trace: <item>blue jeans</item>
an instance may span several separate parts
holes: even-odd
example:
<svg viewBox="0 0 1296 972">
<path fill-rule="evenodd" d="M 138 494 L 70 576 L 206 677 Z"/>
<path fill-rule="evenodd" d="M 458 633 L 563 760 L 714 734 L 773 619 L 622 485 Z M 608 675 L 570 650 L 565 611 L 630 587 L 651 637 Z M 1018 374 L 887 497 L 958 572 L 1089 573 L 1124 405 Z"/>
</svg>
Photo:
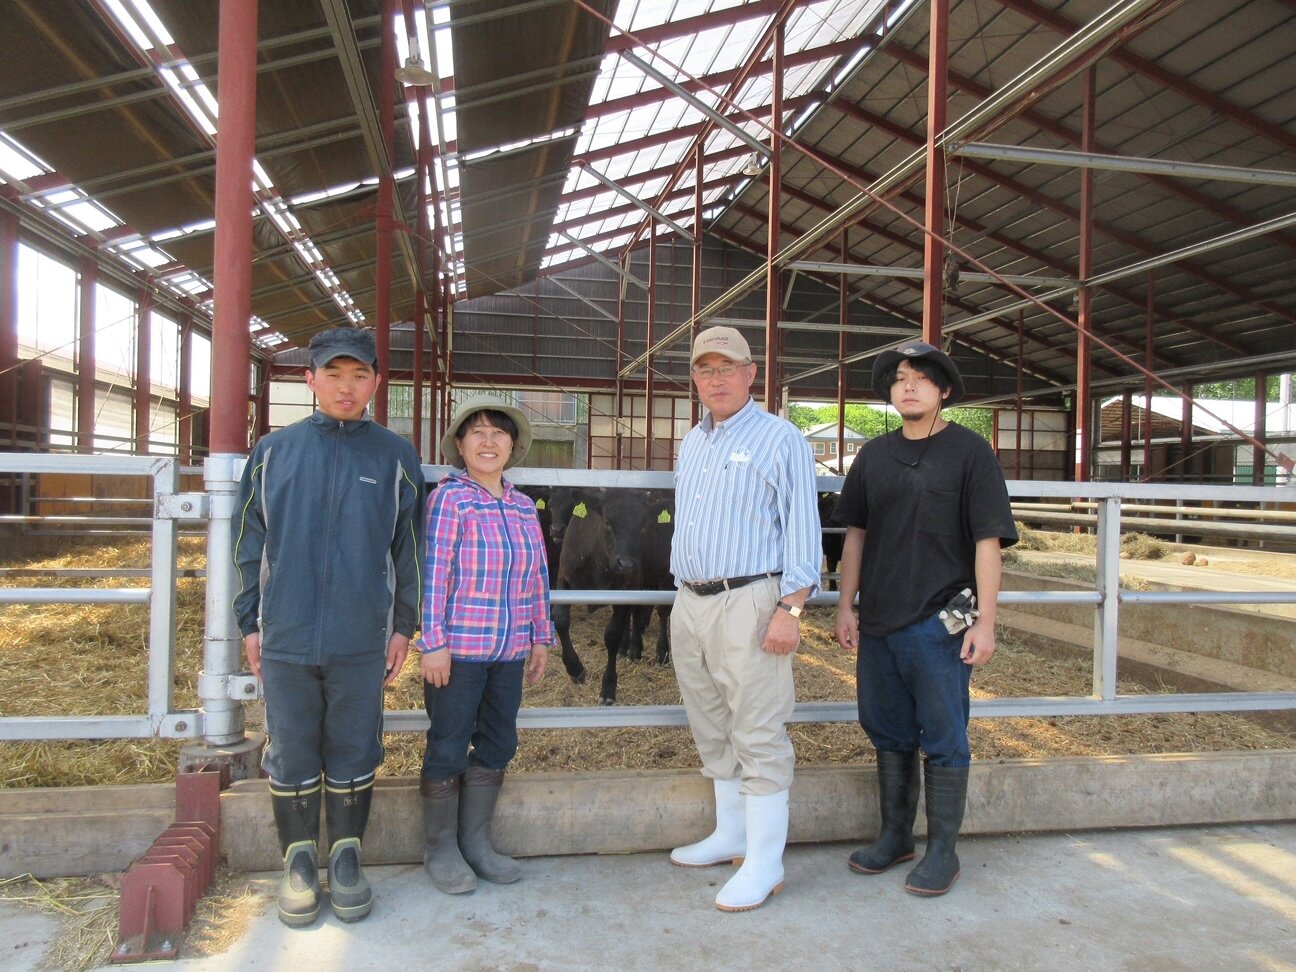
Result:
<svg viewBox="0 0 1296 972">
<path fill-rule="evenodd" d="M 517 715 L 521 703 L 525 661 L 501 662 L 471 662 L 452 660 L 449 683 L 439 688 L 424 682 L 424 702 L 430 721 L 421 776 L 431 779 L 447 779 L 460 775 L 471 765 L 493 770 L 504 770 L 515 754 L 518 746 Z"/>
<path fill-rule="evenodd" d="M 959 658 L 964 634 L 950 635 L 936 615 L 883 637 L 861 634 L 857 662 L 857 691 L 859 722 L 878 751 L 910 752 L 922 749 L 931 765 L 943 767 L 969 767 L 970 749 L 967 732 L 970 708 L 969 695 L 971 668 Z"/>
</svg>

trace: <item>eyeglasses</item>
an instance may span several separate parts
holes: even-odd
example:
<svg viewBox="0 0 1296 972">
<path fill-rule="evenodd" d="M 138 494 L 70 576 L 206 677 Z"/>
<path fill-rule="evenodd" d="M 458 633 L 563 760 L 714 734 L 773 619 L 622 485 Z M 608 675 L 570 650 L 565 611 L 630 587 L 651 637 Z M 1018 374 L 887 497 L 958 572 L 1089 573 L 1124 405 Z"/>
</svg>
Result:
<svg viewBox="0 0 1296 972">
<path fill-rule="evenodd" d="M 717 376 L 724 378 L 730 378 L 750 365 L 750 361 L 741 365 L 732 363 L 713 367 L 709 366 L 693 366 L 692 371 L 695 376 L 705 380 Z"/>
</svg>

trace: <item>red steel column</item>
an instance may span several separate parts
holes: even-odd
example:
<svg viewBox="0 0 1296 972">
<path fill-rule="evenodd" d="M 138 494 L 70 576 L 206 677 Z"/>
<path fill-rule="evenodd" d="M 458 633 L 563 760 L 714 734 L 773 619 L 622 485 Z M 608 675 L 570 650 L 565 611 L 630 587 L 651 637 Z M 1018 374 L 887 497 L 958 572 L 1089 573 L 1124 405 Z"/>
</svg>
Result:
<svg viewBox="0 0 1296 972">
<path fill-rule="evenodd" d="M 191 463 L 193 459 L 192 370 L 193 317 L 191 313 L 185 313 L 180 322 L 180 352 L 178 386 L 178 456 L 183 463 Z"/>
<path fill-rule="evenodd" d="M 1024 406 L 1024 310 L 1019 310 L 1017 328 L 1017 372 L 1015 409 L 1016 413 L 1016 430 L 1015 469 L 1014 478 L 1022 479 L 1022 455 L 1025 439 L 1023 426 Z M 1031 442 L 1033 452 L 1033 431 L 1032 429 Z"/>
<path fill-rule="evenodd" d="M 923 340 L 935 346 L 940 346 L 943 326 L 944 244 L 946 192 L 945 157 L 939 138 L 947 125 L 948 51 L 949 22 L 948 0 L 930 0 L 930 14 L 928 82 L 924 262 Z"/>
<path fill-rule="evenodd" d="M 848 366 L 843 362 L 848 354 L 848 337 L 846 329 L 849 321 L 849 282 L 846 273 L 841 273 L 838 279 L 839 313 L 839 325 L 837 390 L 838 440 L 838 474 L 845 474 L 845 432 L 846 426 L 845 401 Z M 848 230 L 843 228 L 841 235 L 841 260 L 844 265 L 848 262 L 849 247 L 848 242 Z"/>
<path fill-rule="evenodd" d="M 213 363 L 211 452 L 215 454 L 248 452 L 247 410 L 249 401 L 252 238 L 252 165 L 255 143 L 256 56 L 258 0 L 220 0 L 218 75 L 218 99 L 221 107 L 217 136 L 214 275 L 215 307 L 213 330 Z"/>
<path fill-rule="evenodd" d="M 1120 480 L 1128 482 L 1130 477 L 1132 425 L 1132 392 L 1126 388 L 1121 397 L 1120 466 Z"/>
<path fill-rule="evenodd" d="M 138 313 L 136 324 L 136 355 L 134 405 L 134 430 L 135 452 L 139 454 L 151 454 L 150 428 L 152 393 L 151 364 L 152 308 L 152 292 L 146 287 L 141 287 L 139 294 Z"/>
<path fill-rule="evenodd" d="M 702 304 L 703 213 L 703 192 L 704 158 L 701 145 L 695 148 L 694 167 L 694 239 L 692 247 L 692 261 L 690 318 L 694 323 L 689 338 L 689 354 L 691 355 L 692 342 L 700 329 L 697 320 Z M 690 379 L 690 425 L 696 425 L 700 420 L 700 402 Z"/>
<path fill-rule="evenodd" d="M 1193 383 L 1186 383 L 1182 389 L 1183 396 L 1182 403 L 1182 419 L 1180 437 L 1181 459 L 1179 466 L 1180 471 L 1179 480 L 1183 482 L 1189 480 L 1190 464 L 1190 454 L 1193 444 L 1192 402 L 1194 389 Z"/>
<path fill-rule="evenodd" d="M 1145 354 L 1144 366 L 1146 370 L 1143 394 L 1144 401 L 1143 420 L 1141 424 L 1143 443 L 1143 471 L 1142 480 L 1146 482 L 1153 480 L 1152 467 L 1152 432 L 1154 421 L 1154 414 L 1152 410 L 1153 388 L 1151 373 L 1154 369 L 1155 275 L 1155 270 L 1149 270 L 1148 277 L 1146 299 Z"/>
<path fill-rule="evenodd" d="M 413 385 L 411 437 L 421 460 L 423 456 L 422 437 L 423 412 L 422 402 L 424 383 L 425 350 L 424 339 L 425 294 L 420 286 L 415 295 L 415 317 L 413 333 L 413 343 L 412 376 Z"/>
<path fill-rule="evenodd" d="M 1092 301 L 1090 288 L 1084 283 L 1093 275 L 1093 245 L 1094 183 L 1092 169 L 1086 167 L 1081 170 L 1079 264 L 1081 287 L 1079 294 L 1079 329 L 1077 343 L 1076 419 L 1077 451 L 1074 481 L 1087 482 L 1090 478 L 1092 441 L 1092 419 L 1090 408 Z M 1095 105 L 1095 71 L 1090 67 L 1084 76 L 1082 151 L 1094 151 Z"/>
<path fill-rule="evenodd" d="M 18 347 L 17 334 L 18 306 L 17 287 L 20 220 L 16 214 L 0 209 L 0 428 L 7 427 L 10 448 L 16 448 L 18 416 Z"/>
<path fill-rule="evenodd" d="M 81 260 L 79 331 L 76 366 L 77 370 L 77 414 L 76 419 L 77 439 L 77 451 L 91 454 L 94 450 L 94 432 L 96 409 L 97 363 L 96 346 L 98 262 L 90 257 L 86 257 Z"/>
<path fill-rule="evenodd" d="M 777 414 L 780 409 L 779 376 L 780 340 L 778 325 L 781 305 L 780 276 L 776 263 L 776 257 L 780 248 L 781 170 L 781 135 L 783 124 L 783 95 L 784 25 L 781 20 L 776 28 L 773 55 L 772 91 L 770 124 L 772 153 L 769 166 L 769 194 L 767 239 L 766 350 L 764 392 L 764 405 L 766 410 Z"/>
<path fill-rule="evenodd" d="M 1266 453 L 1259 443 L 1265 441 L 1266 432 L 1267 377 L 1262 371 L 1255 374 L 1255 404 L 1253 437 L 1258 444 L 1253 447 L 1253 460 L 1252 465 L 1253 485 L 1265 485 L 1265 465 Z"/>
<path fill-rule="evenodd" d="M 379 91 L 379 122 L 386 165 L 380 176 L 377 200 L 375 260 L 376 296 L 375 300 L 376 334 L 379 371 L 384 380 L 379 386 L 372 403 L 374 419 L 385 426 L 388 418 L 388 384 L 390 373 L 391 274 L 393 242 L 393 205 L 394 183 L 391 166 L 394 155 L 394 111 L 396 59 L 394 27 L 395 6 L 393 0 L 384 0 L 382 7 Z"/>
<path fill-rule="evenodd" d="M 645 413 L 645 464 L 643 468 L 647 470 L 653 470 L 654 446 L 653 426 L 654 420 L 654 360 L 651 350 L 653 345 L 656 314 L 656 304 L 658 247 L 656 228 L 649 236 L 648 300 L 646 314 L 646 347 L 649 351 L 646 361 Z"/>
</svg>

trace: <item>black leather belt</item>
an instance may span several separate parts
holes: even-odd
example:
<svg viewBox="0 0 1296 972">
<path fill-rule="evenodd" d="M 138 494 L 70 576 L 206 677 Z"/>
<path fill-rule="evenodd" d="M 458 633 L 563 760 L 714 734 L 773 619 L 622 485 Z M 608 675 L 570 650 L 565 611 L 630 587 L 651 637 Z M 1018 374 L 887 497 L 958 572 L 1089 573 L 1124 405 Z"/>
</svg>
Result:
<svg viewBox="0 0 1296 972">
<path fill-rule="evenodd" d="M 743 587 L 757 581 L 781 576 L 781 572 L 766 572 L 753 575 L 701 582 L 682 581 L 682 586 L 694 593 L 701 596 L 712 596 L 727 590 L 731 590 Z"/>
</svg>

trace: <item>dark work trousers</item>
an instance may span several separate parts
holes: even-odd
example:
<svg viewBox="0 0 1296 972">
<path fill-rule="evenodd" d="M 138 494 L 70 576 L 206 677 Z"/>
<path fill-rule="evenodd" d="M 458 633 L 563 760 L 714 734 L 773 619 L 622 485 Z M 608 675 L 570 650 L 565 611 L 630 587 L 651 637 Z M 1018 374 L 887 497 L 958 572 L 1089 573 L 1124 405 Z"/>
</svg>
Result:
<svg viewBox="0 0 1296 972">
<path fill-rule="evenodd" d="M 276 783 L 294 785 L 312 781 L 325 772 L 333 781 L 352 781 L 372 774 L 383 760 L 382 742 L 384 659 L 379 657 L 371 661 L 350 664 L 304 665 L 263 659 L 261 666 L 269 741 L 261 767 Z"/>
</svg>

